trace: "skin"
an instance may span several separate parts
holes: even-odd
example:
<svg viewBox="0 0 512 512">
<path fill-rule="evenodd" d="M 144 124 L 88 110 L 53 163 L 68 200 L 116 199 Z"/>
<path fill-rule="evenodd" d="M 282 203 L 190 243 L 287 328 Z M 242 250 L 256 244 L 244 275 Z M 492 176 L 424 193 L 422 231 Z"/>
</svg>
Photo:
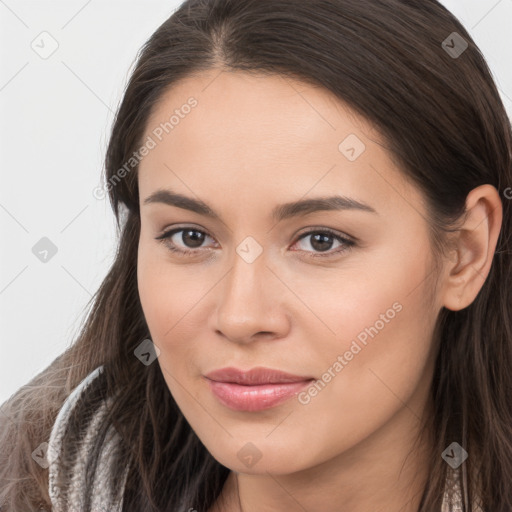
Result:
<svg viewBox="0 0 512 512">
<path fill-rule="evenodd" d="M 161 351 L 157 360 L 172 395 L 195 432 L 214 457 L 231 471 L 220 498 L 210 511 L 239 511 L 236 475 L 243 512 L 321 510 L 325 512 L 417 511 L 427 476 L 426 459 L 431 443 L 429 434 L 414 444 L 421 422 L 433 411 L 429 396 L 436 351 L 431 335 L 441 307 L 458 310 L 472 304 L 489 271 L 502 220 L 500 196 L 490 184 L 475 188 L 467 198 L 468 218 L 454 238 L 455 245 L 436 274 L 429 240 L 426 208 L 420 193 L 393 164 L 376 130 L 328 91 L 280 76 L 252 75 L 215 69 L 184 79 L 167 91 L 150 116 L 145 137 L 192 96 L 199 102 L 142 160 L 139 169 L 141 228 L 138 256 L 138 284 L 142 307 L 154 342 Z M 375 324 L 397 302 L 401 308 L 307 405 L 294 398 L 261 412 L 236 412 L 222 405 L 210 391 L 202 375 L 219 368 L 265 366 L 318 379 L 346 352 L 360 333 Z M 269 214 L 276 205 L 304 198 L 328 196 L 336 192 L 370 205 L 377 213 L 353 210 L 320 211 L 274 223 Z M 144 199 L 161 187 L 207 202 L 221 220 L 162 203 L 145 204 Z M 196 251 L 193 256 L 176 254 L 155 237 L 177 227 L 199 230 L 205 237 L 201 246 L 179 232 L 171 238 L 178 247 Z M 300 239 L 302 233 L 329 228 L 358 242 L 337 255 L 343 243 L 328 237 L 324 253 L 311 234 Z M 349 160 L 337 147 L 350 134 L 355 134 L 367 148 L 354 162 Z M 249 235 L 257 241 L 263 252 L 250 264 L 235 251 Z M 250 441 L 262 457 L 250 468 L 236 454 Z M 307 257 L 329 253 L 330 257 Z"/>
</svg>

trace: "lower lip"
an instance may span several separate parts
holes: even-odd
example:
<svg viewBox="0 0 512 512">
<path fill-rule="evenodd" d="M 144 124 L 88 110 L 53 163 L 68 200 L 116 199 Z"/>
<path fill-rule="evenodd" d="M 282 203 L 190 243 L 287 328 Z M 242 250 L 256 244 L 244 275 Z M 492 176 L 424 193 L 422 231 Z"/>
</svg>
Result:
<svg viewBox="0 0 512 512">
<path fill-rule="evenodd" d="M 258 411 L 267 409 L 275 406 L 298 394 L 302 389 L 310 384 L 313 379 L 305 381 L 287 383 L 256 385 L 241 385 L 233 383 L 219 382 L 206 378 L 211 390 L 221 403 L 234 410 L 241 411 Z"/>
</svg>

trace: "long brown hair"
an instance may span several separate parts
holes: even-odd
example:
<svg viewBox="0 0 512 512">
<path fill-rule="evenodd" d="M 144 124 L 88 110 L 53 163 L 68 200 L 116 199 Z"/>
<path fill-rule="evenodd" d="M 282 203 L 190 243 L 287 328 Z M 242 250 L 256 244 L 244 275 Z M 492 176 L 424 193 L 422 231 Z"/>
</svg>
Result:
<svg viewBox="0 0 512 512">
<path fill-rule="evenodd" d="M 47 472 L 29 457 L 33 449 L 47 439 L 61 403 L 85 376 L 99 365 L 105 365 L 106 394 L 118 396 L 108 417 L 122 437 L 124 454 L 130 465 L 123 510 L 164 511 L 208 510 L 218 496 L 230 470 L 216 461 L 198 439 L 173 400 L 157 364 L 143 366 L 132 352 L 149 334 L 137 292 L 137 250 L 140 228 L 137 165 L 120 179 L 119 171 L 141 145 L 149 114 L 168 87 L 193 73 L 214 68 L 289 76 L 329 90 L 379 129 L 395 162 L 423 193 L 428 205 L 433 255 L 442 253 L 448 233 L 464 215 L 466 194 L 479 185 L 492 184 L 502 195 L 503 222 L 490 272 L 473 304 L 460 311 L 441 310 L 435 330 L 439 347 L 432 388 L 435 411 L 430 423 L 435 435 L 429 475 L 419 512 L 439 511 L 448 469 L 440 454 L 455 440 L 469 453 L 467 478 L 462 480 L 465 511 L 470 511 L 477 484 L 485 511 L 512 511 L 512 322 L 511 201 L 506 191 L 512 184 L 512 129 L 486 61 L 461 23 L 435 0 L 186 0 L 154 33 L 141 50 L 115 118 L 105 160 L 105 183 L 117 222 L 119 242 L 114 263 L 92 300 L 80 333 L 70 348 L 5 403 L 0 414 L 0 501 L 7 510 L 35 510 L 37 506 L 49 507 Z M 454 32 L 469 46 L 460 55 L 452 53 Z"/>
</svg>

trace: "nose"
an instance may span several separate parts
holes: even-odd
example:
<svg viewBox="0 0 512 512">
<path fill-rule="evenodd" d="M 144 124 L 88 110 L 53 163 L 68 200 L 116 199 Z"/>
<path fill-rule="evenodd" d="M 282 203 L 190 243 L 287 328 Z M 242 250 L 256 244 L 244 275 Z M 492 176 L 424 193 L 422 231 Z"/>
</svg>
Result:
<svg viewBox="0 0 512 512">
<path fill-rule="evenodd" d="M 267 266 L 268 262 L 263 253 L 253 262 L 249 263 L 235 253 L 232 267 L 218 287 L 217 304 L 213 321 L 216 333 L 235 343 L 246 344 L 259 339 L 277 339 L 285 336 L 290 326 L 289 318 L 284 300 L 285 294 L 285 288 L 281 281 L 274 275 L 274 271 Z"/>
</svg>

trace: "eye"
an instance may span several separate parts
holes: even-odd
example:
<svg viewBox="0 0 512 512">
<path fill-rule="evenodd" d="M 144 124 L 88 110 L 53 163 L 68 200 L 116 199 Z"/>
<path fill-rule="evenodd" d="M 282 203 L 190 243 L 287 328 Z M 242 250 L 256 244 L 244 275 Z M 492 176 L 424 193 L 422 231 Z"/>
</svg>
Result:
<svg viewBox="0 0 512 512">
<path fill-rule="evenodd" d="M 318 252 L 310 254 L 307 257 L 327 257 L 339 254 L 348 250 L 357 244 L 356 242 L 335 232 L 327 228 L 319 228 L 302 234 L 294 245 L 296 245 L 311 236 L 310 241 L 308 245 Z M 155 239 L 163 243 L 173 252 L 183 255 L 191 255 L 198 254 L 200 249 L 205 249 L 201 246 L 207 238 L 213 238 L 203 231 L 190 226 L 170 230 Z M 331 250 L 333 243 L 332 239 L 338 242 L 341 248 L 335 250 Z M 312 253 L 306 249 L 303 252 Z M 178 242 L 185 246 L 179 246 Z M 181 236 L 174 236 L 181 233 Z"/>
<path fill-rule="evenodd" d="M 310 237 L 308 245 L 316 251 L 321 251 L 316 253 L 308 254 L 308 257 L 331 257 L 344 252 L 356 245 L 356 242 L 346 237 L 341 235 L 330 229 L 326 228 L 319 228 L 314 230 L 311 230 L 301 235 L 295 245 Z M 331 250 L 333 243 L 333 239 L 341 244 L 337 250 Z"/>
<path fill-rule="evenodd" d="M 205 232 L 192 227 L 184 227 L 175 229 L 169 231 L 156 238 L 158 240 L 163 243 L 172 251 L 181 254 L 187 255 L 198 252 L 196 249 L 200 247 L 208 235 Z M 177 233 L 182 233 L 181 236 L 176 237 L 176 240 L 181 240 L 181 243 L 188 244 L 192 247 L 192 249 L 188 248 L 185 244 L 185 248 L 179 247 L 173 239 Z"/>
</svg>

